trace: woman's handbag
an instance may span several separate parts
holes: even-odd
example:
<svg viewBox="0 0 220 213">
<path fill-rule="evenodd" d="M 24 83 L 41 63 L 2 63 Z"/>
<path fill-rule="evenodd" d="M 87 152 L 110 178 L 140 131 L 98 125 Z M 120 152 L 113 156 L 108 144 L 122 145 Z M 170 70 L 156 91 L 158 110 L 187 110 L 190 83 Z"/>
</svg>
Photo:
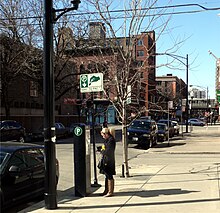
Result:
<svg viewBox="0 0 220 213">
<path fill-rule="evenodd" d="M 103 156 L 99 161 L 97 166 L 99 169 L 101 174 L 103 174 L 106 166 L 105 158 Z"/>
</svg>

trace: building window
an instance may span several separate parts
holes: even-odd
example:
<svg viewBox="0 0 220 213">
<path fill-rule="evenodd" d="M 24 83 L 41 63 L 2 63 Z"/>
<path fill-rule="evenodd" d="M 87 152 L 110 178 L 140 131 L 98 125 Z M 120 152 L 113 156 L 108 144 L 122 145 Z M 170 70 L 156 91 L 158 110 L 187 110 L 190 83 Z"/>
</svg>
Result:
<svg viewBox="0 0 220 213">
<path fill-rule="evenodd" d="M 143 44 L 143 40 L 141 39 L 140 38 L 137 42 L 137 46 L 142 46 Z"/>
<path fill-rule="evenodd" d="M 38 97 L 38 86 L 36 82 L 32 81 L 30 81 L 30 96 L 33 97 Z"/>
<path fill-rule="evenodd" d="M 116 46 L 121 46 L 121 40 L 116 40 Z"/>
<path fill-rule="evenodd" d="M 157 85 L 159 86 L 162 86 L 162 81 L 157 81 Z"/>
<path fill-rule="evenodd" d="M 14 102 L 14 107 L 17 108 L 19 107 L 19 102 Z"/>
<path fill-rule="evenodd" d="M 144 51 L 143 50 L 139 50 L 138 52 L 137 50 L 137 56 L 144 56 Z"/>
<path fill-rule="evenodd" d="M 20 102 L 20 107 L 23 108 L 25 107 L 25 103 L 24 102 Z"/>
</svg>

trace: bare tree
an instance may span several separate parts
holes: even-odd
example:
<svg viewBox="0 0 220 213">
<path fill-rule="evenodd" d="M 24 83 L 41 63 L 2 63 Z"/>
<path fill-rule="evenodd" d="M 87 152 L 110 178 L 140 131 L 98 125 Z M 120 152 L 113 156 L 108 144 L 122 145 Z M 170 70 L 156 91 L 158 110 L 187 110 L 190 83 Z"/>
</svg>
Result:
<svg viewBox="0 0 220 213">
<path fill-rule="evenodd" d="M 153 100 L 146 100 L 144 92 L 147 84 L 148 88 L 153 87 L 151 92 L 156 93 L 155 88 L 148 76 L 151 71 L 154 67 L 150 66 L 155 63 L 150 63 L 148 62 L 155 59 L 155 46 L 157 41 L 163 33 L 167 26 L 170 17 L 168 17 L 166 21 L 160 22 L 161 15 L 165 12 L 163 8 L 156 10 L 154 8 L 157 4 L 157 0 L 144 1 L 140 0 L 111 1 L 103 0 L 88 0 L 88 14 L 92 10 L 98 13 L 93 13 L 99 21 L 104 22 L 106 27 L 107 42 L 117 57 L 117 62 L 116 69 L 111 71 L 112 72 L 105 81 L 109 82 L 105 85 L 105 92 L 107 96 L 116 109 L 119 119 L 122 124 L 123 159 L 123 163 L 126 177 L 129 177 L 128 156 L 127 140 L 126 139 L 128 121 L 132 121 L 132 115 L 139 115 L 146 112 L 146 104 L 140 106 L 140 101 L 146 101 L 150 102 Z M 151 45 L 147 45 L 145 48 L 147 55 L 141 65 L 137 67 L 136 50 L 137 42 L 145 37 L 148 34 L 143 32 L 151 32 L 156 31 L 158 37 L 152 41 Z M 115 94 L 110 96 L 107 90 L 109 85 L 111 85 L 111 92 Z M 119 40 L 126 42 L 126 45 L 121 45 Z M 126 104 L 131 96 L 131 104 Z M 131 86 L 131 90 L 127 89 Z M 115 10 L 117 7 L 117 13 Z"/>
<path fill-rule="evenodd" d="M 11 40 L 10 52 L 7 48 L 1 48 L 1 59 L 6 61 L 1 63 L 1 81 L 8 78 L 11 74 L 17 72 L 13 75 L 15 79 L 18 75 L 18 74 L 28 81 L 30 80 L 34 81 L 38 84 L 39 94 L 43 93 L 43 35 L 43 17 L 44 13 L 43 8 L 43 1 L 32 0 L 22 1 L 15 1 L 7 0 L 0 3 L 0 33 Z M 65 36 L 64 30 L 71 29 L 71 34 L 69 39 L 73 40 L 77 37 L 80 37 L 86 34 L 86 27 L 85 22 L 78 21 L 79 17 L 71 15 L 65 15 L 58 20 L 54 25 L 54 65 L 55 87 L 55 101 L 59 101 L 64 95 L 72 90 L 75 91 L 76 84 L 79 84 L 76 81 L 77 67 L 70 61 L 70 57 L 64 56 L 64 52 L 69 48 L 73 48 L 75 43 L 70 43 Z M 54 8 L 61 8 L 70 7 L 70 1 L 56 1 L 54 4 Z M 5 58 L 6 54 L 16 61 L 16 69 L 8 69 L 13 65 L 7 63 L 11 62 Z M 9 87 L 10 81 L 5 81 L 1 86 L 2 91 L 6 92 L 6 87 Z M 3 105 L 10 107 L 9 98 L 6 94 L 6 98 L 2 100 L 8 102 Z M 20 44 L 19 49 L 17 45 L 13 45 L 13 40 L 16 44 Z M 55 19 L 59 14 L 60 13 L 55 13 Z M 5 111 L 9 114 L 9 108 Z M 0 41 L 4 43 L 5 39 Z M 24 54 L 20 54 L 21 50 Z M 75 29 L 74 33 L 72 29 Z M 8 44 L 2 44 L 3 46 Z"/>
</svg>

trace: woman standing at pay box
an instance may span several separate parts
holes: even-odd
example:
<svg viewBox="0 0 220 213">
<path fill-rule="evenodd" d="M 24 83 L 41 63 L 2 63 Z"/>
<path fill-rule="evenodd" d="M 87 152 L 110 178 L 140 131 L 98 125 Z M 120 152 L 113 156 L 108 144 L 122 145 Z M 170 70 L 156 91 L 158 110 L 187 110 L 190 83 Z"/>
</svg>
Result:
<svg viewBox="0 0 220 213">
<path fill-rule="evenodd" d="M 110 197 L 113 195 L 114 189 L 114 180 L 113 175 L 117 174 L 116 173 L 115 168 L 115 152 L 116 142 L 114 137 L 114 133 L 111 129 L 105 128 L 103 128 L 101 132 L 101 134 L 104 139 L 104 143 L 102 147 L 101 146 L 101 151 L 103 163 L 103 167 L 100 169 L 100 173 L 104 174 L 105 176 L 105 189 L 103 193 L 101 194 L 104 195 L 106 197 Z"/>
</svg>

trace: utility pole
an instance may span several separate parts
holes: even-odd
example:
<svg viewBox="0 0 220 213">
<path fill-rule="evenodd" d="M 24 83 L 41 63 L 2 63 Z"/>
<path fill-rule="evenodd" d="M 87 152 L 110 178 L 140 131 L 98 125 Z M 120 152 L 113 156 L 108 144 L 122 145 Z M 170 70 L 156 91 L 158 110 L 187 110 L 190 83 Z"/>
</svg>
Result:
<svg viewBox="0 0 220 213">
<path fill-rule="evenodd" d="M 213 56 L 216 60 L 216 77 L 215 84 L 216 94 L 215 92 L 216 96 L 216 102 L 218 105 L 219 117 L 220 119 L 220 58 L 219 58 L 209 50 L 209 52 L 208 50 L 209 54 Z"/>
<path fill-rule="evenodd" d="M 189 61 L 188 54 L 186 54 L 186 57 L 181 56 L 179 55 L 167 53 L 156 53 L 156 55 L 166 55 L 171 57 L 177 60 L 181 63 L 186 67 L 186 91 L 185 89 L 186 95 L 186 110 L 185 108 L 186 114 L 186 133 L 188 133 L 188 127 L 189 111 L 189 105 L 188 101 L 189 103 L 188 96 L 188 86 L 189 70 Z M 183 62 L 181 59 L 185 60 L 187 62 Z"/>
<path fill-rule="evenodd" d="M 55 143 L 56 139 L 55 136 L 55 117 L 54 112 L 55 108 L 54 89 L 54 83 L 53 60 L 53 4 L 52 0 L 45 0 L 44 4 L 45 4 L 44 39 L 44 133 L 45 155 L 45 207 L 48 209 L 57 209 L 56 176 L 56 162 Z"/>
<path fill-rule="evenodd" d="M 188 55 L 187 53 L 185 60 L 186 58 L 186 133 L 188 133 L 188 126 L 189 112 L 189 108 L 188 93 L 188 83 L 189 69 L 188 59 Z"/>
<path fill-rule="evenodd" d="M 54 81 L 53 58 L 53 24 L 64 14 L 69 11 L 73 10 L 77 10 L 80 0 L 75 0 L 71 1 L 74 7 L 55 10 L 53 7 L 53 0 L 44 0 L 45 15 L 44 16 L 44 69 L 43 67 L 44 75 L 44 93 L 43 91 L 44 97 L 44 138 L 45 160 L 45 209 L 56 209 L 57 207 L 56 177 L 56 153 L 55 144 L 56 140 L 55 129 L 55 100 L 54 95 L 55 91 L 54 86 Z M 56 16 L 56 12 L 61 12 L 57 17 Z"/>
</svg>

